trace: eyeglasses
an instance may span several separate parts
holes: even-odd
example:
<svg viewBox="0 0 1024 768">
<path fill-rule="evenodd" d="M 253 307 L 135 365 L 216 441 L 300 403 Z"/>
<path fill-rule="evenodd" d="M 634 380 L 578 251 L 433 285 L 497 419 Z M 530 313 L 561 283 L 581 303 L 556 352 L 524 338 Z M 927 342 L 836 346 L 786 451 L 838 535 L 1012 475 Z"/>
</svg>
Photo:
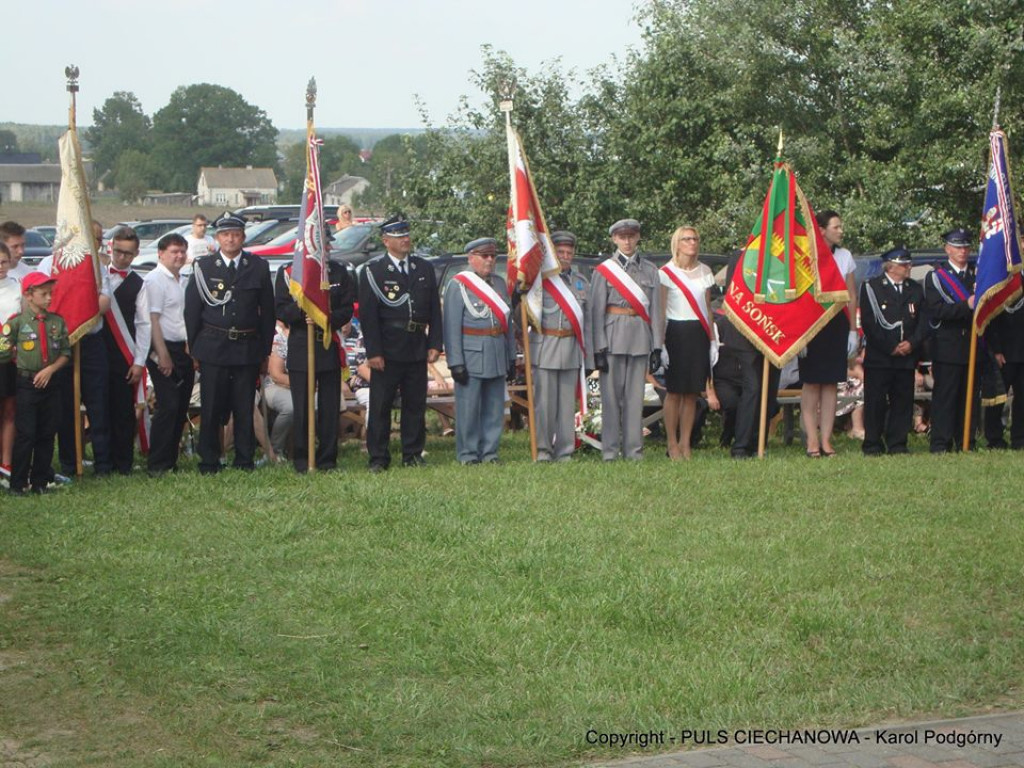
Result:
<svg viewBox="0 0 1024 768">
<path fill-rule="evenodd" d="M 496 259 L 496 253 L 489 253 L 473 252 L 473 255 L 483 258 L 488 259 Z"/>
<path fill-rule="evenodd" d="M 125 250 L 116 248 L 112 248 L 112 253 L 124 257 L 132 257 L 134 258 L 137 254 L 137 252 L 133 250 Z"/>
<path fill-rule="evenodd" d="M 680 242 L 699 242 L 700 238 L 697 236 L 684 236 L 680 238 Z"/>
</svg>

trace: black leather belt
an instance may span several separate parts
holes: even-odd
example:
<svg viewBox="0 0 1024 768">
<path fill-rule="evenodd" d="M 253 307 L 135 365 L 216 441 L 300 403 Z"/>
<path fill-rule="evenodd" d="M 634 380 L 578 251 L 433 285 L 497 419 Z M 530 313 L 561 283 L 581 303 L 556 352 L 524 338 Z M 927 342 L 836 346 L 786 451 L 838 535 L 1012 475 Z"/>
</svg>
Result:
<svg viewBox="0 0 1024 768">
<path fill-rule="evenodd" d="M 386 320 L 382 323 L 389 327 L 398 328 L 411 333 L 424 332 L 428 327 L 429 323 L 424 323 L 412 321 Z"/>
<path fill-rule="evenodd" d="M 37 372 L 38 371 L 30 371 L 26 369 L 22 369 L 18 368 L 17 371 L 17 375 L 22 378 L 33 379 Z"/>
<path fill-rule="evenodd" d="M 257 329 L 250 329 L 224 328 L 210 325 L 203 328 L 206 330 L 211 330 L 216 331 L 227 336 L 228 340 L 242 340 L 257 336 Z"/>
</svg>

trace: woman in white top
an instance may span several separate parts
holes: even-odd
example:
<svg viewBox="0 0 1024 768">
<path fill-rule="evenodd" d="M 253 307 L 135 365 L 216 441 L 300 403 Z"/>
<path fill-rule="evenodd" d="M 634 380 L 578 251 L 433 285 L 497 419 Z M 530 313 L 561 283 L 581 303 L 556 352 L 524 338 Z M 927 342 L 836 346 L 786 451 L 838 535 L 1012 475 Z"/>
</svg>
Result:
<svg viewBox="0 0 1024 768">
<path fill-rule="evenodd" d="M 856 329 L 856 294 L 854 286 L 855 263 L 849 250 L 840 247 L 843 236 L 842 220 L 836 211 L 828 210 L 818 213 L 816 220 L 825 240 L 832 249 L 836 264 L 845 279 L 850 298 L 845 311 L 839 313 L 808 343 L 806 355 L 799 360 L 800 377 L 802 382 L 801 399 L 801 419 L 805 434 L 807 455 L 812 458 L 835 456 L 832 440 L 836 411 L 838 383 L 847 379 L 847 360 L 856 355 L 859 344 Z"/>
<path fill-rule="evenodd" d="M 335 232 L 339 232 L 350 227 L 354 224 L 353 217 L 353 210 L 351 206 L 343 203 L 337 207 L 337 221 L 335 225 Z"/>
<path fill-rule="evenodd" d="M 710 288 L 715 284 L 711 269 L 698 261 L 700 237 L 695 228 L 685 226 L 676 229 L 671 241 L 672 260 L 659 271 L 664 316 L 660 319 L 664 327 L 664 347 L 668 360 L 665 382 L 667 392 L 664 404 L 664 420 L 668 442 L 668 455 L 672 460 L 689 459 L 691 455 L 691 435 L 695 420 L 698 396 L 706 389 L 710 408 L 717 410 L 718 406 L 711 377 L 711 353 L 713 321 L 710 306 Z"/>
<path fill-rule="evenodd" d="M 14 412 L 16 388 L 16 364 L 13 361 L 0 365 L 0 473 L 5 479 L 9 478 L 15 432 Z M 12 263 L 12 257 L 6 245 L 0 242 L 0 324 L 4 324 L 11 316 L 22 312 L 20 280 L 9 274 Z"/>
</svg>

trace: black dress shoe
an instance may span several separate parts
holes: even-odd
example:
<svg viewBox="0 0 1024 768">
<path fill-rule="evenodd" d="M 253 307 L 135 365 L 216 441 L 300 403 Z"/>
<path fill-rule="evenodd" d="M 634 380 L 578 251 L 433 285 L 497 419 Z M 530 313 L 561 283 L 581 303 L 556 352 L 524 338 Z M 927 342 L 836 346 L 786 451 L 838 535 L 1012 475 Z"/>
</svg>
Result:
<svg viewBox="0 0 1024 768">
<path fill-rule="evenodd" d="M 402 463 L 404 467 L 410 467 L 425 466 L 428 462 L 421 456 L 417 455 L 404 458 Z"/>
<path fill-rule="evenodd" d="M 387 469 L 387 468 L 384 464 L 374 463 L 369 465 L 369 471 L 374 474 L 384 473 Z"/>
</svg>

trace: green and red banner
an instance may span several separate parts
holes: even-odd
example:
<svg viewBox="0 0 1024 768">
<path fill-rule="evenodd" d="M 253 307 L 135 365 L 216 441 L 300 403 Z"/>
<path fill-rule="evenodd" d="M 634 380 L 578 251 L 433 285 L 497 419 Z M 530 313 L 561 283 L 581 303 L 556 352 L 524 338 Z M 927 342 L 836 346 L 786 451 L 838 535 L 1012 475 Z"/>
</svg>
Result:
<svg viewBox="0 0 1024 768">
<path fill-rule="evenodd" d="M 797 355 L 826 323 L 844 308 L 849 298 L 845 279 L 838 268 L 831 250 L 821 234 L 811 209 L 797 182 L 791 167 L 778 157 L 761 216 L 755 224 L 725 297 L 725 311 L 731 322 L 776 366 L 780 368 Z"/>
</svg>

